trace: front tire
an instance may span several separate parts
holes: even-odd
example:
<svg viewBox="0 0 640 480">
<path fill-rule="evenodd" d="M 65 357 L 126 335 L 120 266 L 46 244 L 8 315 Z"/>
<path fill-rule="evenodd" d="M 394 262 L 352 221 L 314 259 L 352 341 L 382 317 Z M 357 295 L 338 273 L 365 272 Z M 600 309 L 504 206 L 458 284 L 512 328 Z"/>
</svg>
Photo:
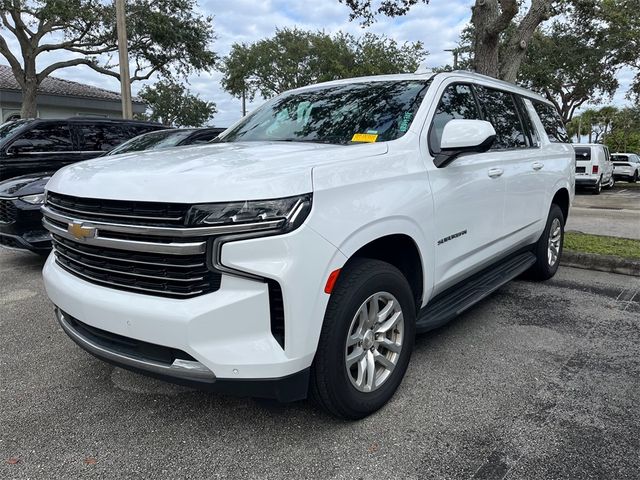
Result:
<svg viewBox="0 0 640 480">
<path fill-rule="evenodd" d="M 378 410 L 390 400 L 404 377 L 411 354 L 415 337 L 415 323 L 416 307 L 413 293 L 404 275 L 394 266 L 378 260 L 355 258 L 342 270 L 330 298 L 325 316 L 318 347 L 311 371 L 310 392 L 312 397 L 319 406 L 332 415 L 346 419 L 360 419 Z"/>
<path fill-rule="evenodd" d="M 630 183 L 636 183 L 638 179 L 638 171 L 636 171 L 633 176 L 630 180 Z"/>
<path fill-rule="evenodd" d="M 558 205 L 552 204 L 544 231 L 534 248 L 533 252 L 536 256 L 536 262 L 529 271 L 530 275 L 533 279 L 543 281 L 552 278 L 558 270 L 563 248 L 565 218 L 562 211 Z"/>
</svg>

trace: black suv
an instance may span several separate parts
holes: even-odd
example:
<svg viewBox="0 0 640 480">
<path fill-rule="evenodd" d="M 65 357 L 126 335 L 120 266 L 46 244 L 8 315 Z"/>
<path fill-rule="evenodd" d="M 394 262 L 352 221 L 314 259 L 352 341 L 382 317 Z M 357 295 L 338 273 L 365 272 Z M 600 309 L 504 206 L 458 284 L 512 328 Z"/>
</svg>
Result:
<svg viewBox="0 0 640 480">
<path fill-rule="evenodd" d="M 96 157 L 129 139 L 150 131 L 167 128 L 160 124 L 127 120 L 77 117 L 66 119 L 28 119 L 9 122 L 0 126 L 0 181 L 21 175 L 44 172 L 52 172 L 66 165 L 79 161 Z"/>
<path fill-rule="evenodd" d="M 42 225 L 42 215 L 40 211 L 40 207 L 44 201 L 44 195 L 45 187 L 52 173 L 41 173 L 39 174 L 23 175 L 0 183 L 0 245 L 29 250 L 39 253 L 46 254 L 51 247 L 49 234 Z M 111 150 L 104 155 L 112 155 L 147 150 L 167 148 L 178 146 L 195 145 L 209 142 L 225 129 L 219 128 L 200 128 L 196 129 L 171 129 L 146 133 L 125 142 Z"/>
<path fill-rule="evenodd" d="M 43 198 L 44 186 L 50 175 L 63 166 L 102 155 L 107 151 L 136 136 L 153 131 L 168 128 L 160 124 L 126 120 L 78 117 L 67 119 L 32 119 L 18 120 L 0 125 L 0 180 L 6 180 L 0 189 L 0 245 L 22 248 L 44 253 L 51 247 L 49 237 L 40 225 L 40 208 Z"/>
</svg>

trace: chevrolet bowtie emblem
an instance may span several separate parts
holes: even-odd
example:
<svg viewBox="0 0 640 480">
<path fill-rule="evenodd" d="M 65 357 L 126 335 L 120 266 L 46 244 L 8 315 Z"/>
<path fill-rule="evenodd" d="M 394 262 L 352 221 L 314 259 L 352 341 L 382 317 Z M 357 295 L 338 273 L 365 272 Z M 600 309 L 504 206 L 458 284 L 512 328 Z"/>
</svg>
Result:
<svg viewBox="0 0 640 480">
<path fill-rule="evenodd" d="M 80 240 L 82 239 L 91 238 L 95 237 L 96 229 L 93 227 L 84 226 L 82 222 L 69 222 L 68 225 L 68 232 L 76 238 Z"/>
</svg>

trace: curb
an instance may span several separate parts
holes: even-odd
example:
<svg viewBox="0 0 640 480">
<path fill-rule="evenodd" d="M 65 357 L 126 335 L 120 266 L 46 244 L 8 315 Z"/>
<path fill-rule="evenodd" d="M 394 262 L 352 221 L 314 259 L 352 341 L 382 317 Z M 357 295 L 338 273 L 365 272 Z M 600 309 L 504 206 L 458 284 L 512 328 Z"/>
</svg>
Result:
<svg viewBox="0 0 640 480">
<path fill-rule="evenodd" d="M 609 255 L 603 255 L 567 250 L 563 250 L 560 264 L 564 266 L 628 275 L 633 276 L 640 276 L 640 260 L 625 258 Z"/>
</svg>

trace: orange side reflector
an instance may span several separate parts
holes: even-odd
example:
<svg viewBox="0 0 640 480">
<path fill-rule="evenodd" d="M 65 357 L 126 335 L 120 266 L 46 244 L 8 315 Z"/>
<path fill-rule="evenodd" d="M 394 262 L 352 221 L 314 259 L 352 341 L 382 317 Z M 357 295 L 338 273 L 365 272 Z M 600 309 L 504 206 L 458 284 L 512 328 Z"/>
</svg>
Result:
<svg viewBox="0 0 640 480">
<path fill-rule="evenodd" d="M 326 294 L 331 294 L 337 280 L 339 276 L 341 269 L 335 269 L 329 276 L 324 290 Z"/>
</svg>

